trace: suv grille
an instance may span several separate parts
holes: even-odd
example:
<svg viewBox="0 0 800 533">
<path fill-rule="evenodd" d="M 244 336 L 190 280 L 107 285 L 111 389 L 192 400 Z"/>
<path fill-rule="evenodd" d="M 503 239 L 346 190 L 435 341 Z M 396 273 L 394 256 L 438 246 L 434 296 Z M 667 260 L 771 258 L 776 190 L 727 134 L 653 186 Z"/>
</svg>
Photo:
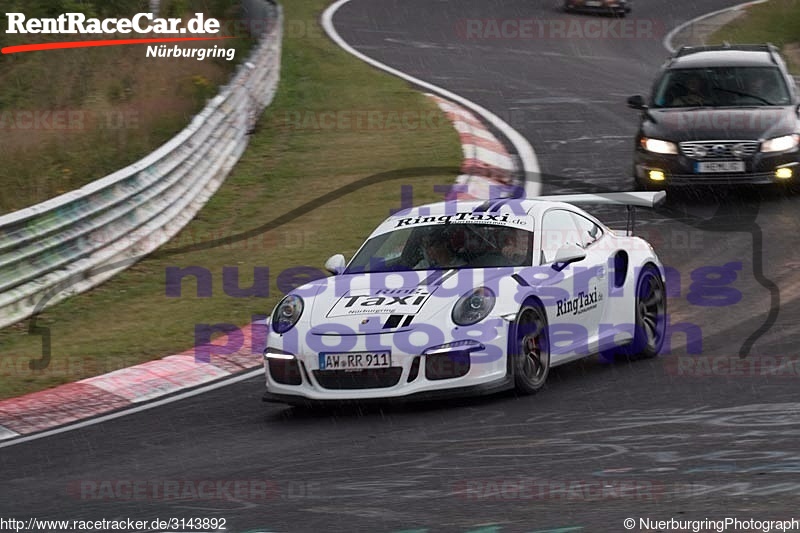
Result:
<svg viewBox="0 0 800 533">
<path fill-rule="evenodd" d="M 745 159 L 756 153 L 760 143 L 756 141 L 695 141 L 691 142 L 679 142 L 681 151 L 687 156 L 699 160 Z"/>
</svg>

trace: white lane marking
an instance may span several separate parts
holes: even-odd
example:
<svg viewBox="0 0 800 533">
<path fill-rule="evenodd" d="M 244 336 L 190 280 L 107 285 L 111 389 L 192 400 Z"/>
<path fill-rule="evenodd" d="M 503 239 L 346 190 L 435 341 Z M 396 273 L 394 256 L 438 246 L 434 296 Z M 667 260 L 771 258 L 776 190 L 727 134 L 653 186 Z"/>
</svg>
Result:
<svg viewBox="0 0 800 533">
<path fill-rule="evenodd" d="M 0 449 L 58 434 L 86 427 L 132 414 L 137 413 L 171 403 L 208 392 L 242 381 L 255 377 L 263 376 L 264 369 L 260 367 L 249 372 L 228 378 L 221 381 L 156 401 L 98 417 L 35 434 L 16 438 L 7 442 L 0 443 Z"/>
<path fill-rule="evenodd" d="M 764 3 L 769 0 L 753 0 L 747 2 L 701 15 L 683 23 L 671 30 L 665 37 L 662 44 L 670 53 L 674 53 L 676 50 L 672 44 L 675 35 L 690 25 L 694 24 L 702 20 L 730 11 L 740 10 L 753 5 Z"/>
<path fill-rule="evenodd" d="M 0 426 L 0 440 L 3 440 L 15 437 L 19 435 L 19 434 L 3 426 Z"/>
<path fill-rule="evenodd" d="M 378 61 L 358 51 L 348 44 L 338 33 L 334 26 L 332 19 L 337 11 L 352 0 L 337 0 L 324 11 L 321 18 L 322 26 L 330 38 L 345 51 L 367 63 L 381 70 L 394 75 L 464 106 L 480 115 L 491 124 L 505 135 L 508 140 L 513 144 L 521 161 L 525 175 L 525 187 L 526 195 L 530 197 L 539 195 L 541 190 L 541 173 L 537 157 L 530 143 L 518 132 L 495 114 L 481 106 L 461 96 L 440 87 L 407 74 Z"/>
</svg>

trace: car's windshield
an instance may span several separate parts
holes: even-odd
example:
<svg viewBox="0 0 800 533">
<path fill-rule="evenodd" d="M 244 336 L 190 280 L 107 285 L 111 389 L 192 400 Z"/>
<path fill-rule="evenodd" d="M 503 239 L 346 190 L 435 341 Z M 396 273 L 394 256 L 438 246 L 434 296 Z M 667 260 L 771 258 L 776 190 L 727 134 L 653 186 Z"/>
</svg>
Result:
<svg viewBox="0 0 800 533">
<path fill-rule="evenodd" d="M 728 107 L 790 105 L 790 94 L 779 69 L 774 67 L 714 67 L 710 68 L 676 69 L 668 70 L 656 87 L 653 98 L 654 107 L 660 108 L 681 107 Z"/>
<path fill-rule="evenodd" d="M 501 225 L 472 223 L 468 224 L 441 224 L 404 228 L 376 236 L 367 241 L 348 266 L 346 273 L 486 267 L 511 267 L 531 265 L 532 257 L 532 231 Z"/>
</svg>

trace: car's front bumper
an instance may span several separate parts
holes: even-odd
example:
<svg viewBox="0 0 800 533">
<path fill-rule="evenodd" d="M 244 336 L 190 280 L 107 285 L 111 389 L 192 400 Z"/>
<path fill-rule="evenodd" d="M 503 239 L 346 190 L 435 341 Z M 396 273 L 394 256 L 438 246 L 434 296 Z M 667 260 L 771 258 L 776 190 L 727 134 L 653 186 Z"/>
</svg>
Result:
<svg viewBox="0 0 800 533">
<path fill-rule="evenodd" d="M 744 160 L 745 172 L 700 173 L 695 170 L 696 161 L 682 154 L 674 155 L 650 153 L 637 148 L 634 157 L 634 178 L 642 185 L 650 187 L 675 187 L 718 185 L 737 185 L 750 184 L 754 185 L 793 184 L 800 180 L 800 151 L 770 154 L 758 153 Z M 777 168 L 792 168 L 793 177 L 787 179 L 776 177 Z M 654 181 L 649 178 L 651 169 L 663 172 L 665 179 L 661 181 Z"/>
<path fill-rule="evenodd" d="M 369 335 L 354 335 L 349 341 L 347 352 L 374 351 L 376 346 L 391 350 L 391 367 L 378 369 L 349 371 L 320 369 L 318 340 L 306 335 L 310 342 L 287 341 L 286 337 L 270 332 L 267 351 L 284 353 L 287 359 L 264 358 L 267 394 L 264 399 L 296 404 L 357 401 L 384 399 L 413 399 L 493 392 L 509 386 L 508 378 L 507 351 L 508 322 L 497 317 L 495 331 L 481 337 L 479 343 L 483 348 L 456 348 L 439 353 L 426 353 L 432 346 L 425 346 L 412 350 L 409 342 L 399 340 L 398 333 L 384 333 Z M 450 342 L 472 338 L 448 339 Z"/>
<path fill-rule="evenodd" d="M 263 401 L 306 407 L 320 407 L 360 405 L 379 405 L 386 402 L 399 403 L 407 403 L 422 402 L 489 395 L 512 389 L 514 385 L 513 376 L 509 373 L 501 378 L 476 385 L 421 391 L 398 396 L 384 396 L 373 398 L 362 397 L 346 399 L 312 399 L 294 394 L 283 394 L 267 391 L 263 397 Z"/>
</svg>

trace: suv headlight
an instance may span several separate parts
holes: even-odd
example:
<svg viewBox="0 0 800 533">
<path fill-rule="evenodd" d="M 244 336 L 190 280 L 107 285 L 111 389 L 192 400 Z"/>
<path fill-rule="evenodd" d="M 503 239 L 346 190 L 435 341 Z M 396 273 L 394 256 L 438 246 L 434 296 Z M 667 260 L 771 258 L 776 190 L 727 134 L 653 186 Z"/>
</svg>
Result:
<svg viewBox="0 0 800 533">
<path fill-rule="evenodd" d="M 297 322 L 302 314 L 304 305 L 301 297 L 291 294 L 284 297 L 278 304 L 273 311 L 270 325 L 271 329 L 277 333 L 282 334 L 290 330 Z"/>
<path fill-rule="evenodd" d="M 495 304 L 495 294 L 488 287 L 479 287 L 461 297 L 454 306 L 452 312 L 452 319 L 454 323 L 460 326 L 466 326 L 474 324 L 485 318 L 491 311 Z"/>
<path fill-rule="evenodd" d="M 796 134 L 788 135 L 765 140 L 761 146 L 761 152 L 779 152 L 791 150 L 797 147 L 800 140 L 800 135 Z"/>
<path fill-rule="evenodd" d="M 642 148 L 650 152 L 664 154 L 676 154 L 679 152 L 676 144 L 672 142 L 651 138 L 643 137 L 640 141 Z"/>
</svg>

